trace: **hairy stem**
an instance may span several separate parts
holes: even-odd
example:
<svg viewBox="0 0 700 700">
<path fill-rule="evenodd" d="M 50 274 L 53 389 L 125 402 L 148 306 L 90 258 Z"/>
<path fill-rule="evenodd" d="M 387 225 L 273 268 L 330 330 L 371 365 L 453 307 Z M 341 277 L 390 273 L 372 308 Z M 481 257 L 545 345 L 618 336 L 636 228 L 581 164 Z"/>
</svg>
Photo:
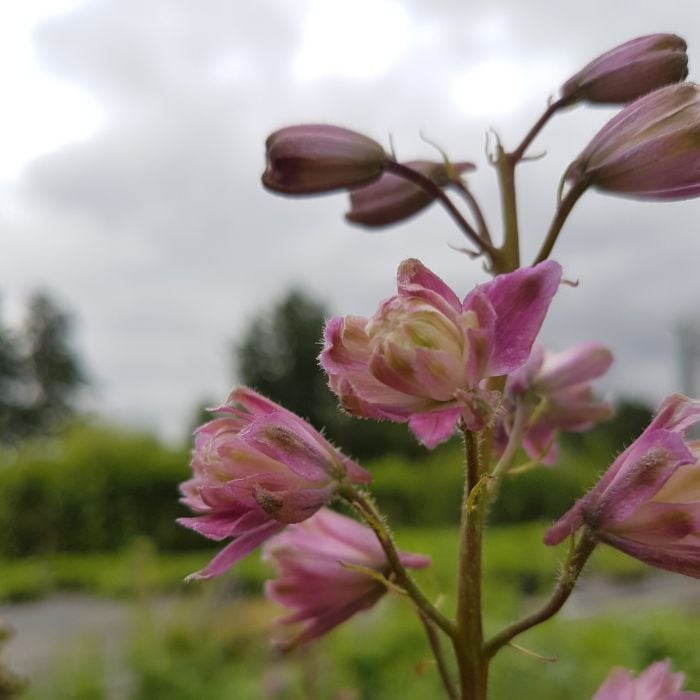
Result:
<svg viewBox="0 0 700 700">
<path fill-rule="evenodd" d="M 462 700 L 485 700 L 488 668 L 488 659 L 482 654 L 483 631 L 482 624 L 481 571 L 484 500 L 478 490 L 484 471 L 477 437 L 473 432 L 463 429 L 466 458 L 466 477 L 460 527 L 458 594 L 457 601 L 457 634 L 454 643 L 460 677 L 461 695 Z"/>
<path fill-rule="evenodd" d="M 575 548 L 571 551 L 563 567 L 559 581 L 550 599 L 543 607 L 503 630 L 497 634 L 484 645 L 484 653 L 487 658 L 491 658 L 501 648 L 521 633 L 538 625 L 554 616 L 563 606 L 568 599 L 574 588 L 577 580 L 597 542 L 595 538 L 588 530 L 584 529 Z"/>
<path fill-rule="evenodd" d="M 375 533 L 381 546 L 385 553 L 398 585 L 402 588 L 415 604 L 419 611 L 450 637 L 454 637 L 456 630 L 454 623 L 446 617 L 425 597 L 406 570 L 401 562 L 397 547 L 382 515 L 371 500 L 363 494 L 346 483 L 339 490 L 339 495 L 347 501 L 358 513 Z"/>
</svg>

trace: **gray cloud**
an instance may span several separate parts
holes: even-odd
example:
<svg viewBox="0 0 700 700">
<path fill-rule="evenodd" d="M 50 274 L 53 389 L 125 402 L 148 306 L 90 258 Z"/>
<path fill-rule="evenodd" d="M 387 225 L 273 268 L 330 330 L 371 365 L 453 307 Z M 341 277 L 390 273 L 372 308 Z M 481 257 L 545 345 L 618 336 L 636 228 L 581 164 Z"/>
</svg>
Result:
<svg viewBox="0 0 700 700">
<path fill-rule="evenodd" d="M 186 424 L 193 406 L 201 396 L 224 397 L 231 381 L 227 346 L 256 311 L 293 284 L 302 284 L 340 312 L 370 313 L 378 299 L 392 292 L 395 267 L 406 256 L 420 257 L 463 293 L 485 277 L 479 265 L 447 248 L 464 241 L 438 208 L 405 226 L 380 233 L 368 233 L 344 225 L 345 197 L 333 196 L 298 202 L 267 194 L 259 185 L 265 135 L 279 126 L 300 121 L 330 121 L 368 132 L 386 143 L 390 131 L 402 157 L 429 156 L 434 152 L 417 135 L 422 128 L 456 159 L 476 159 L 481 169 L 472 179 L 497 230 L 498 208 L 492 176 L 483 158 L 484 129 L 493 125 L 510 145 L 525 131 L 559 81 L 598 52 L 635 35 L 657 30 L 676 31 L 700 47 L 699 13 L 694 2 L 676 2 L 672 18 L 662 6 L 640 9 L 637 3 L 567 5 L 550 0 L 526 3 L 402 2 L 416 26 L 426 28 L 426 38 L 413 44 L 388 71 L 370 82 L 332 76 L 309 82 L 294 81 L 292 67 L 302 40 L 305 3 L 291 5 L 281 0 L 252 3 L 95 0 L 37 30 L 37 46 L 47 68 L 87 89 L 101 101 L 107 117 L 102 130 L 91 140 L 69 145 L 32 163 L 16 186 L 0 195 L 4 253 L 0 265 L 3 293 L 17 296 L 38 285 L 55 289 L 81 319 L 80 341 L 96 379 L 96 405 L 113 418 L 155 426 L 174 437 Z M 561 289 L 543 336 L 558 348 L 592 337 L 610 344 L 619 360 L 605 387 L 656 400 L 674 388 L 673 328 L 678 319 L 694 312 L 699 294 L 697 201 L 674 205 L 641 204 L 591 193 L 577 207 L 555 251 L 570 278 L 581 280 L 578 289 Z M 561 171 L 612 112 L 579 110 L 560 116 L 534 145 L 549 150 L 547 159 L 523 166 L 519 174 L 524 248 L 531 257 L 551 216 L 556 185 Z M 465 116 L 454 109 L 453 78 L 487 56 L 517 56 L 539 88 L 524 93 L 517 109 L 505 115 Z M 486 30 L 502 16 L 504 29 L 500 40 Z"/>
</svg>

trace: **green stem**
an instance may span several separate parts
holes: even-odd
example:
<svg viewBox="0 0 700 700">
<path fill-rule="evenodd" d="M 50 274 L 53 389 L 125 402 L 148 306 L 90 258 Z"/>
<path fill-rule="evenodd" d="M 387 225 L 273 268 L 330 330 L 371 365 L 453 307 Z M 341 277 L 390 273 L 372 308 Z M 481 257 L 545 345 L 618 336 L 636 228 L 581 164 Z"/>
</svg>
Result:
<svg viewBox="0 0 700 700">
<path fill-rule="evenodd" d="M 547 259 L 551 253 L 561 230 L 572 209 L 588 187 L 588 183 L 584 180 L 580 180 L 572 187 L 561 201 L 553 219 L 547 234 L 540 250 L 533 264 L 537 264 Z"/>
<path fill-rule="evenodd" d="M 597 542 L 594 536 L 588 530 L 584 529 L 575 548 L 571 551 L 564 565 L 560 579 L 550 599 L 543 607 L 503 630 L 497 634 L 484 645 L 484 655 L 488 659 L 494 656 L 498 650 L 507 644 L 518 635 L 527 630 L 538 625 L 554 616 L 561 609 L 573 590 L 577 580 Z"/>
<path fill-rule="evenodd" d="M 461 179 L 457 178 L 451 181 L 451 185 L 461 193 L 467 204 L 475 219 L 479 236 L 490 244 L 492 244 L 492 240 L 489 229 L 480 206 L 473 194 L 464 183 Z"/>
<path fill-rule="evenodd" d="M 519 235 L 516 192 L 515 185 L 515 168 L 518 161 L 505 151 L 499 143 L 497 147 L 495 165 L 497 170 L 499 183 L 504 234 L 502 247 L 498 251 L 494 265 L 494 273 L 499 274 L 508 273 L 520 267 Z"/>
<path fill-rule="evenodd" d="M 371 500 L 348 484 L 343 484 L 338 492 L 360 515 L 374 532 L 387 557 L 390 566 L 394 574 L 396 582 L 414 602 L 420 613 L 424 615 L 450 637 L 454 637 L 456 630 L 454 623 L 442 614 L 437 609 L 423 594 L 410 576 L 401 562 L 399 553 L 392 536 L 385 523 L 383 517 Z"/>
<path fill-rule="evenodd" d="M 513 461 L 522 442 L 527 422 L 528 412 L 522 401 L 518 401 L 515 410 L 513 425 L 511 429 L 507 444 L 499 460 L 491 472 L 491 479 L 488 484 L 488 491 L 493 494 L 498 488 L 503 478 L 511 466 Z"/>
<path fill-rule="evenodd" d="M 565 101 L 561 99 L 550 103 L 545 111 L 533 126 L 516 149 L 510 154 L 516 163 L 523 159 L 525 152 L 532 142 L 554 114 L 562 107 L 565 106 Z"/>
<path fill-rule="evenodd" d="M 477 489 L 484 472 L 481 461 L 477 436 L 473 432 L 463 429 L 466 457 L 466 478 L 460 528 L 458 595 L 457 600 L 457 635 L 454 640 L 454 644 L 460 678 L 461 700 L 485 700 L 487 688 L 488 660 L 482 653 L 483 632 L 482 621 L 481 572 L 484 501 Z"/>
</svg>

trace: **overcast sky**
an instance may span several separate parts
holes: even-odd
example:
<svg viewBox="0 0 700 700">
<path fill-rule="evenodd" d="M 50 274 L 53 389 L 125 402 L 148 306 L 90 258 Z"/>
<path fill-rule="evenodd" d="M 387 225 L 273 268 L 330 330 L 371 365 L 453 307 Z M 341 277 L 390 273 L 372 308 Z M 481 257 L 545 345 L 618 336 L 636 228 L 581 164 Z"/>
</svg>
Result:
<svg viewBox="0 0 700 700">
<path fill-rule="evenodd" d="M 482 200 L 493 230 L 499 225 L 494 175 L 484 158 L 484 131 L 491 126 L 513 147 L 563 81 L 595 55 L 634 36 L 657 31 L 677 32 L 689 41 L 691 78 L 700 72 L 700 5 L 694 0 L 667 3 L 611 2 L 407 0 L 147 0 L 25 0 L 0 6 L 0 78 L 3 88 L 0 141 L 0 297 L 4 319 L 14 318 L 29 291 L 46 288 L 76 317 L 76 343 L 93 381 L 90 406 L 114 421 L 157 429 L 167 437 L 180 437 L 199 399 L 223 400 L 232 384 L 229 349 L 253 315 L 295 285 L 302 285 L 339 313 L 371 313 L 378 300 L 393 293 L 396 266 L 405 257 L 419 257 L 462 294 L 486 277 L 480 266 L 448 247 L 464 242 L 443 211 L 437 208 L 404 226 L 373 234 L 346 225 L 341 217 L 347 205 L 345 195 L 296 200 L 270 195 L 259 186 L 265 135 L 281 126 L 301 122 L 332 122 L 367 133 L 388 146 L 390 133 L 400 159 L 436 156 L 419 137 L 421 130 L 457 160 L 474 160 L 479 168 L 469 181 Z M 674 328 L 681 319 L 696 316 L 700 289 L 700 199 L 671 205 L 642 203 L 588 193 L 575 210 L 553 255 L 580 287 L 560 289 L 544 331 L 544 340 L 557 350 L 589 338 L 608 343 L 617 361 L 601 390 L 656 400 L 678 388 Z M 544 131 L 532 150 L 549 152 L 545 160 L 523 165 L 518 172 L 525 256 L 532 257 L 550 220 L 559 174 L 615 110 L 578 108 L 561 116 Z"/>
</svg>

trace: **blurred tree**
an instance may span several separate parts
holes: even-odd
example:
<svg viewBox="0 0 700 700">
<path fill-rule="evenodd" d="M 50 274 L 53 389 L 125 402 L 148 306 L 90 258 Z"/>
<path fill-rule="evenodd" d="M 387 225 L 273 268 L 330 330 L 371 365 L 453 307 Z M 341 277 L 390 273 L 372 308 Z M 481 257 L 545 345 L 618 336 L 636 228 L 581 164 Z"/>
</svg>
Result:
<svg viewBox="0 0 700 700">
<path fill-rule="evenodd" d="M 337 406 L 337 400 L 327 387 L 326 378 L 318 363 L 324 323 L 329 314 L 324 305 L 299 290 L 291 290 L 282 300 L 270 309 L 260 312 L 251 323 L 242 340 L 234 346 L 234 357 L 237 376 L 241 382 L 255 389 L 306 419 L 319 429 L 323 429 L 331 440 L 344 450 L 358 457 L 376 456 L 391 451 L 414 455 L 422 450 L 405 426 L 357 420 L 342 413 Z"/>
<path fill-rule="evenodd" d="M 80 362 L 70 343 L 71 318 L 43 291 L 30 297 L 23 323 L 15 334 L 0 326 L 0 443 L 12 444 L 28 436 L 52 432 L 73 414 L 78 392 L 86 382 Z"/>
<path fill-rule="evenodd" d="M 74 412 L 74 405 L 79 391 L 86 383 L 81 364 L 70 343 L 71 319 L 45 292 L 38 292 L 31 297 L 22 330 L 27 379 L 31 392 L 28 417 L 34 432 L 50 431 L 59 425 Z"/>
</svg>

